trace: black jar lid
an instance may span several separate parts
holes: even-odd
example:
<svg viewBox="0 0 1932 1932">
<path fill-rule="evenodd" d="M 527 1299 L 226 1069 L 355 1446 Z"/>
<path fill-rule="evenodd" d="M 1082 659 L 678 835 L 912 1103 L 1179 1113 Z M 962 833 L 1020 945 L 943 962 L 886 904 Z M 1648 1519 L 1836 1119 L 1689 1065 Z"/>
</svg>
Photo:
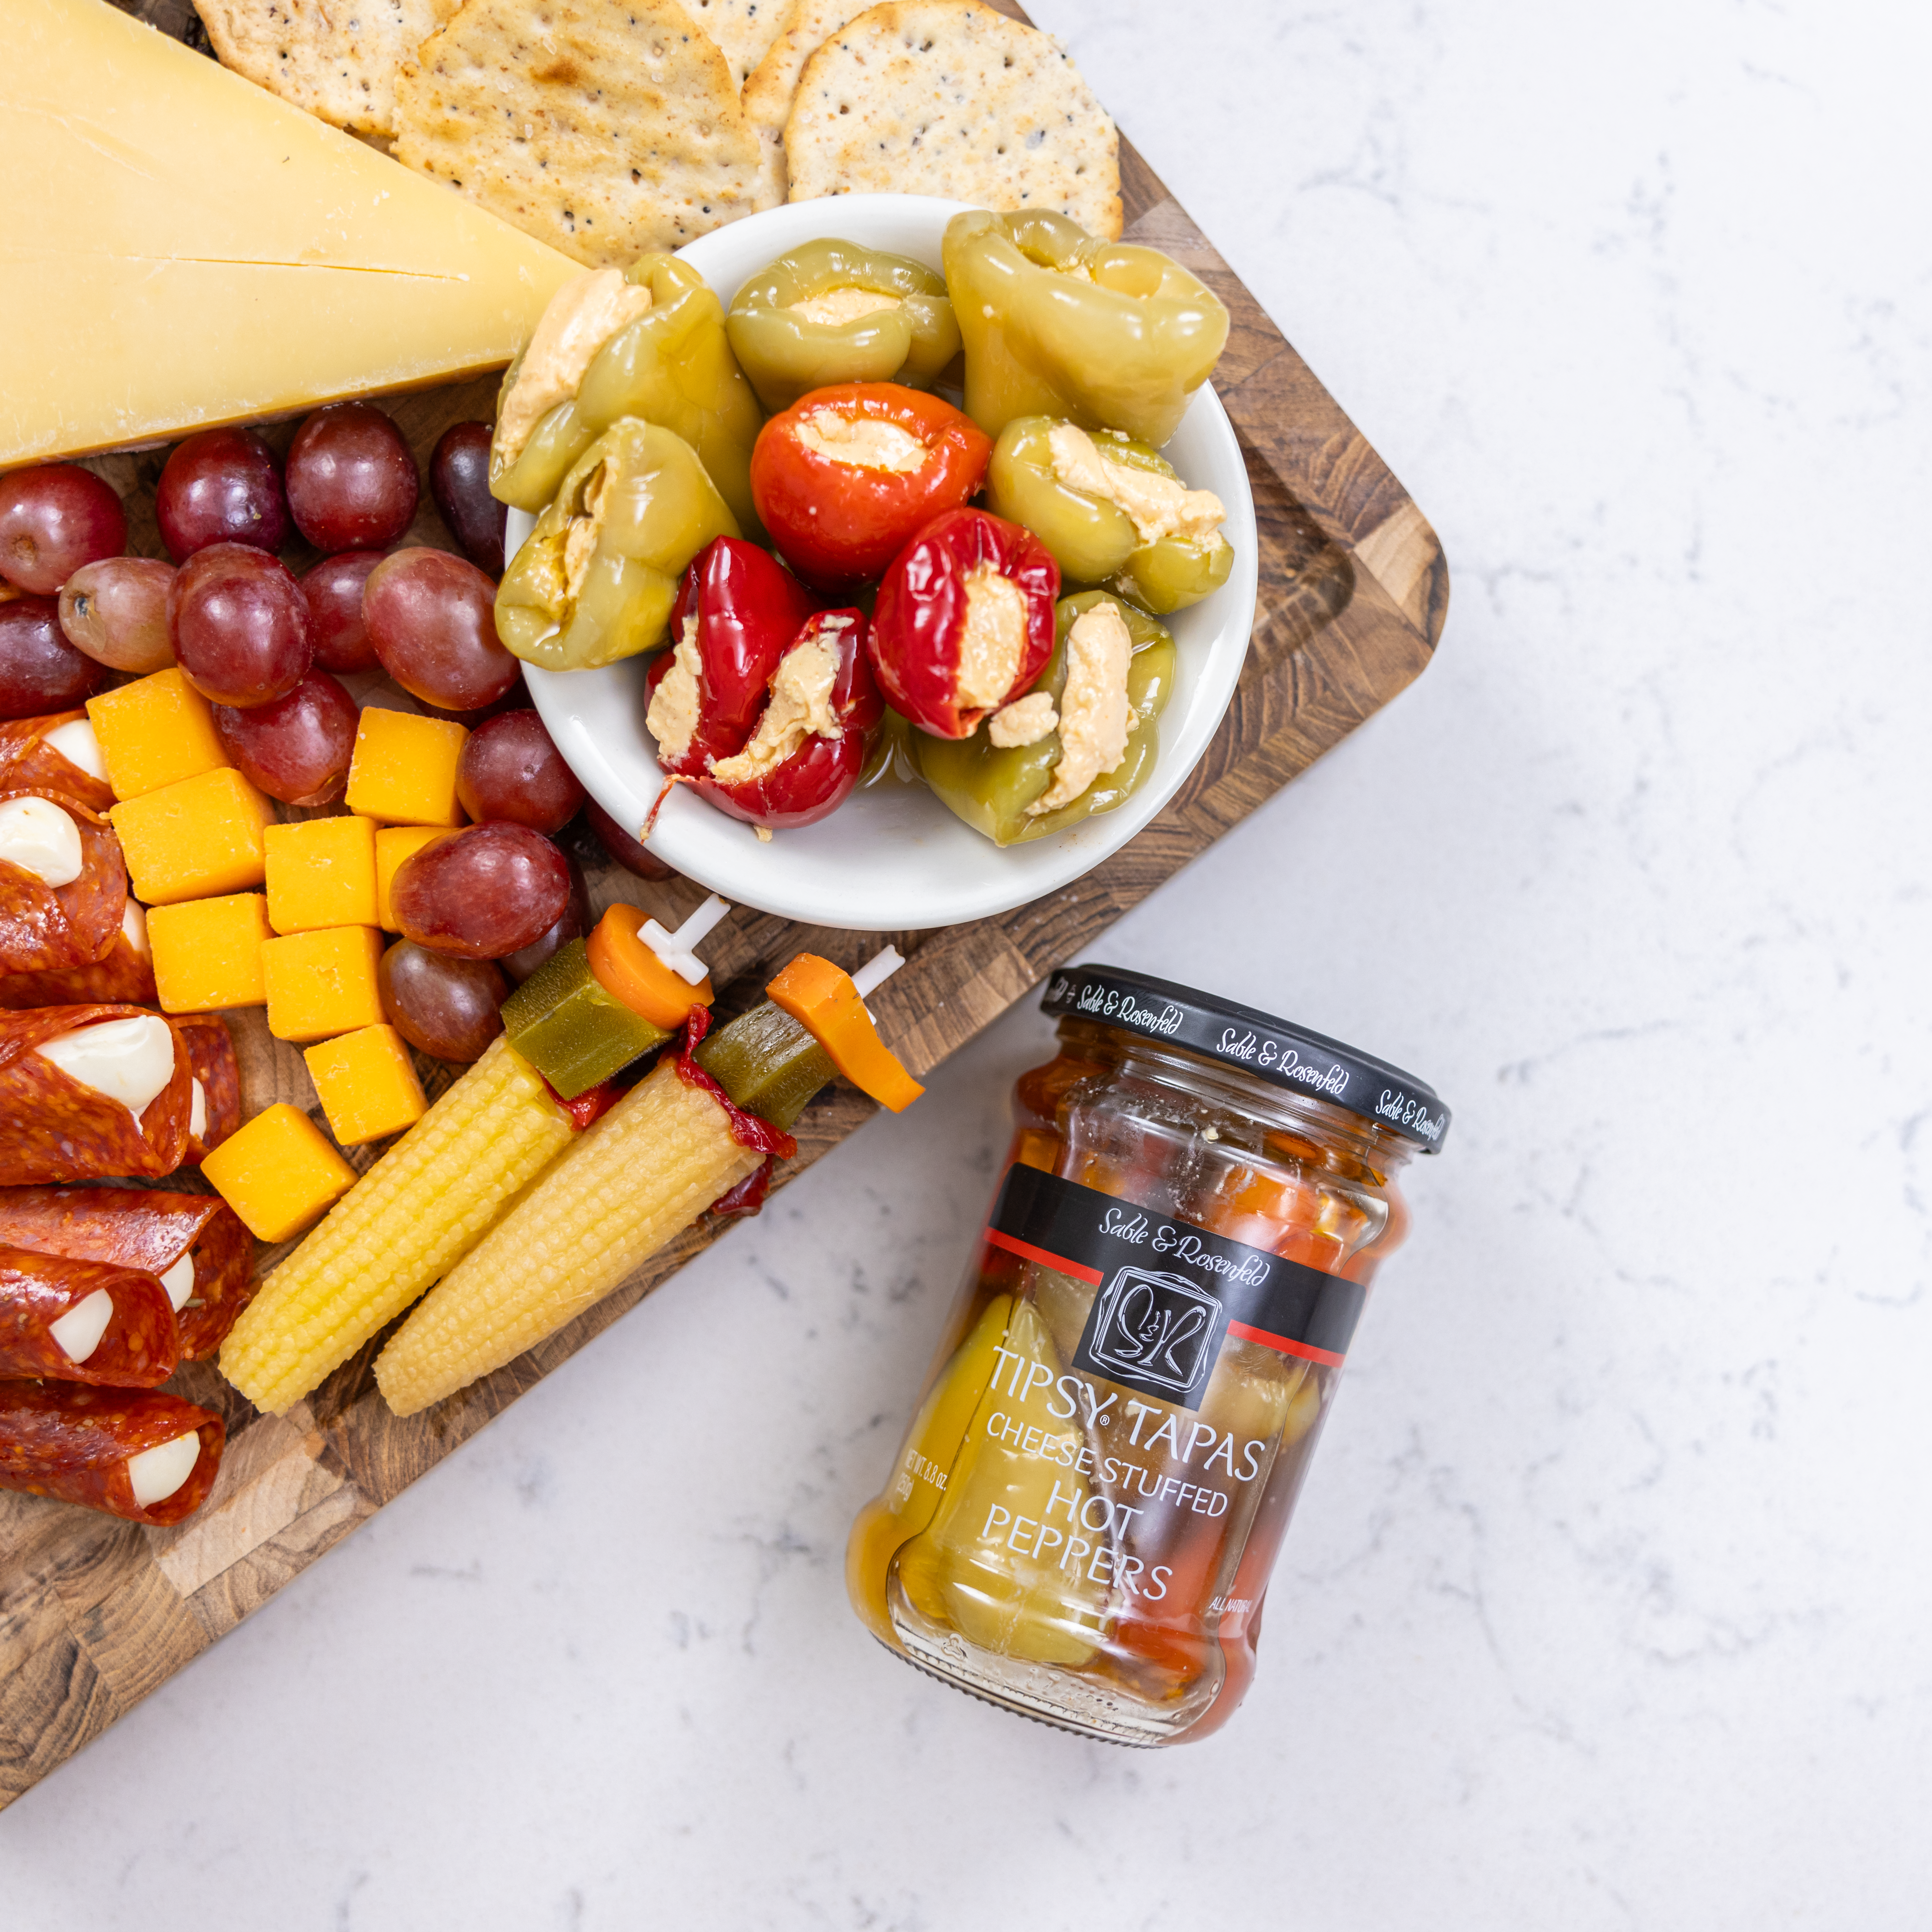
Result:
<svg viewBox="0 0 1932 1932">
<path fill-rule="evenodd" d="M 1449 1125 L 1450 1112 L 1430 1087 L 1399 1069 L 1324 1036 L 1232 1000 L 1107 964 L 1086 964 L 1057 968 L 1049 979 L 1041 1006 L 1051 1016 L 1081 1018 L 1180 1046 L 1286 1090 L 1316 1097 L 1348 1111 L 1432 1153 L 1438 1151 Z"/>
</svg>

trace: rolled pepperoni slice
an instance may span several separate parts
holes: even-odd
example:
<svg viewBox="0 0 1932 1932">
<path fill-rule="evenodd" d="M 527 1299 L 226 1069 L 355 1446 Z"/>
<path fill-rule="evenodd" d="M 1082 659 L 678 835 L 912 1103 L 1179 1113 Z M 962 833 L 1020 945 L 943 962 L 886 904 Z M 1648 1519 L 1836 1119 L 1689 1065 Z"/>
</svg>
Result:
<svg viewBox="0 0 1932 1932">
<path fill-rule="evenodd" d="M 218 1472 L 226 1432 L 220 1418 L 170 1394 L 64 1383 L 0 1381 L 0 1487 L 67 1502 L 152 1527 L 178 1523 L 205 1502 Z"/>
<path fill-rule="evenodd" d="M 119 842 L 106 818 L 69 794 L 8 786 L 0 779 L 0 974 L 70 969 L 92 964 L 108 953 L 121 931 L 128 896 L 128 878 Z"/>
<path fill-rule="evenodd" d="M 86 710 L 74 710 L 35 717 L 0 722 L 0 789 L 19 787 L 67 794 L 97 812 L 104 814 L 116 801 L 103 772 L 100 748 Z"/>
<path fill-rule="evenodd" d="M 109 1264 L 0 1246 L 0 1377 L 40 1377 L 98 1385 L 149 1389 L 168 1379 L 180 1359 L 180 1330 L 170 1293 L 153 1274 Z"/>
<path fill-rule="evenodd" d="M 197 1168 L 206 1155 L 238 1130 L 242 1120 L 238 1064 L 230 1035 L 218 1014 L 202 1014 L 176 1016 L 173 1022 L 187 1046 L 193 1079 L 199 1084 L 199 1096 L 191 1093 L 189 1142 L 182 1166 Z"/>
<path fill-rule="evenodd" d="M 172 1022 L 132 1006 L 96 1004 L 0 1012 L 0 1186 L 116 1177 L 158 1177 L 175 1172 L 187 1150 L 194 1077 L 187 1046 Z"/>
<path fill-rule="evenodd" d="M 143 910 L 130 896 L 124 910 L 123 927 L 102 958 L 87 966 L 0 975 L 0 1010 L 20 1010 L 50 1006 L 106 1003 L 152 1006 L 158 1004 L 158 994 L 146 938 Z"/>
<path fill-rule="evenodd" d="M 232 1210 L 217 1196 L 110 1187 L 22 1186 L 0 1189 L 0 1244 L 146 1272 L 159 1280 L 176 1306 L 180 1359 L 191 1361 L 212 1355 L 255 1291 L 253 1239 Z"/>
</svg>

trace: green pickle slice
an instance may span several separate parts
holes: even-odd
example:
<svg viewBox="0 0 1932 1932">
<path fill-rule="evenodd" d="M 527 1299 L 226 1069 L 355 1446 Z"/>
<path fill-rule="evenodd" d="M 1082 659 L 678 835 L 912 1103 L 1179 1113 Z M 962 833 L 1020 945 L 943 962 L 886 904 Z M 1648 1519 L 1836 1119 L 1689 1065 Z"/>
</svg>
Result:
<svg viewBox="0 0 1932 1932">
<path fill-rule="evenodd" d="M 584 940 L 579 938 L 562 949 L 512 992 L 500 1009 L 508 1042 L 548 1082 L 562 1099 L 572 1100 L 666 1042 L 670 1035 L 606 992 L 591 971 Z"/>
<path fill-rule="evenodd" d="M 1134 646 L 1128 674 L 1128 700 L 1140 722 L 1130 734 L 1124 760 L 1066 805 L 1047 814 L 1029 815 L 1027 808 L 1048 791 L 1060 754 L 1057 731 L 1030 746 L 994 747 L 984 724 L 964 740 L 944 740 L 916 730 L 909 734 L 911 752 L 921 776 L 938 796 L 959 818 L 1001 847 L 1050 836 L 1119 806 L 1153 773 L 1158 748 L 1157 717 L 1172 692 L 1176 650 L 1172 634 L 1155 618 L 1106 590 L 1092 590 L 1061 599 L 1056 609 L 1056 646 L 1046 668 L 1031 689 L 1049 692 L 1058 707 L 1066 679 L 1066 640 L 1076 618 L 1099 603 L 1113 602 L 1125 622 Z"/>
<path fill-rule="evenodd" d="M 818 1040 L 800 1022 L 769 1000 L 743 1014 L 700 1044 L 693 1057 L 738 1107 L 788 1132 L 817 1092 L 836 1077 L 836 1068 Z"/>
</svg>

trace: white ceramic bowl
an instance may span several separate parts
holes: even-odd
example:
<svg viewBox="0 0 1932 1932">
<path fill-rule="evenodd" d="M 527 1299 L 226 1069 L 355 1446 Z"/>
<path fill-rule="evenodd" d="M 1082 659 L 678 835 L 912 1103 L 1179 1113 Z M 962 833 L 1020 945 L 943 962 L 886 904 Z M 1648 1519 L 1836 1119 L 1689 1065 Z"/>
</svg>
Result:
<svg viewBox="0 0 1932 1932">
<path fill-rule="evenodd" d="M 1257 591 L 1257 534 L 1244 464 L 1234 432 L 1211 386 L 1202 386 L 1166 452 L 1190 486 L 1214 490 L 1228 508 L 1225 531 L 1236 553 L 1230 580 L 1210 598 L 1167 620 L 1179 646 L 1174 691 L 1158 723 L 1160 750 L 1154 773 L 1123 806 L 1060 834 L 1002 850 L 963 824 L 922 787 L 886 783 L 859 791 L 825 820 L 760 842 L 750 826 L 721 814 L 687 788 L 676 788 L 660 811 L 650 843 L 668 865 L 730 901 L 805 922 L 872 932 L 940 927 L 1001 913 L 1062 888 L 1110 856 L 1157 815 L 1202 757 L 1232 698 L 1248 646 Z M 622 826 L 640 827 L 659 794 L 662 779 L 644 724 L 643 658 L 587 671 L 526 670 L 533 701 L 564 756 L 597 802 Z M 788 249 L 824 236 L 837 236 L 919 260 L 939 271 L 945 224 L 970 204 L 917 196 L 856 195 L 781 206 L 718 229 L 682 250 L 728 307 L 743 280 Z M 533 520 L 512 510 L 507 542 L 513 555 Z"/>
</svg>

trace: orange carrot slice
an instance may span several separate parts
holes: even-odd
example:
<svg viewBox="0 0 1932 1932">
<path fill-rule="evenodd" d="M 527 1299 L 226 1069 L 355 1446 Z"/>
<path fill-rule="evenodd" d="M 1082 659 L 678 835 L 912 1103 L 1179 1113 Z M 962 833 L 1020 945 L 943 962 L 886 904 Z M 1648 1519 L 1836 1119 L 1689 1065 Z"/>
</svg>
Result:
<svg viewBox="0 0 1932 1932">
<path fill-rule="evenodd" d="M 639 934 L 646 915 L 638 908 L 620 904 L 610 907 L 586 938 L 586 950 L 592 974 L 604 990 L 625 1006 L 669 1032 L 680 1028 L 694 1004 L 710 1005 L 715 996 L 709 975 L 694 986 L 666 965 Z"/>
</svg>

